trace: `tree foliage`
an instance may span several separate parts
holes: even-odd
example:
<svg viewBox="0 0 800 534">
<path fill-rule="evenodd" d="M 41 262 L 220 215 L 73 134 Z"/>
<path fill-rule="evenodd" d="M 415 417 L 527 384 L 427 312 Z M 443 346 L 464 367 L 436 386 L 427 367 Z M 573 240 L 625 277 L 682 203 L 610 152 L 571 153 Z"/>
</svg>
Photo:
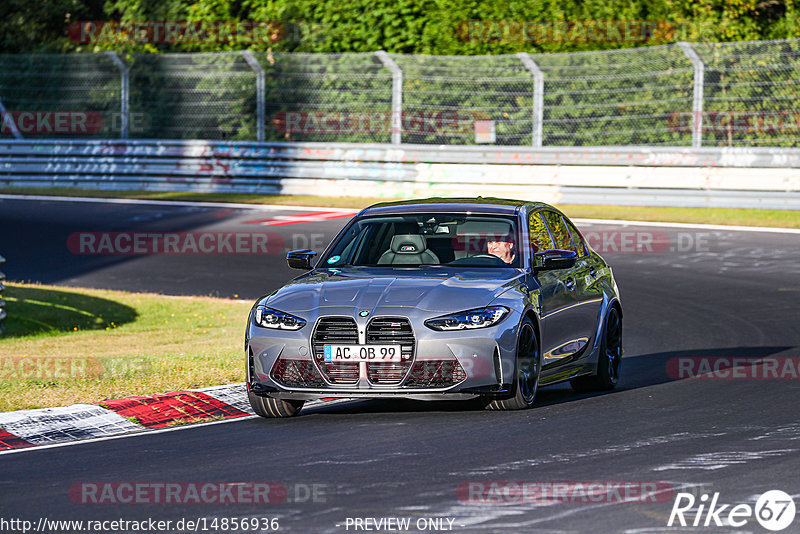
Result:
<svg viewBox="0 0 800 534">
<path fill-rule="evenodd" d="M 450 55 L 466 55 L 529 52 L 562 52 L 630 47 L 683 40 L 716 42 L 800 37 L 800 8 L 792 0 L 364 0 L 154 0 L 5 0 L 1 8 L 0 49 L 3 53 L 46 52 L 93 52 L 110 49 L 133 52 L 227 51 L 246 48 L 263 51 L 320 52 L 365 52 L 383 49 L 390 52 Z M 112 42 L 77 43 L 69 38 L 69 26 L 77 21 L 273 21 L 285 28 L 279 39 L 269 42 L 223 42 L 155 43 Z M 649 21 L 658 24 L 659 29 L 644 40 L 580 39 L 590 21 Z M 527 23 L 575 23 L 579 24 L 575 35 L 566 39 L 538 38 L 514 33 L 515 25 Z M 482 24 L 481 31 L 468 34 L 469 22 Z"/>
</svg>

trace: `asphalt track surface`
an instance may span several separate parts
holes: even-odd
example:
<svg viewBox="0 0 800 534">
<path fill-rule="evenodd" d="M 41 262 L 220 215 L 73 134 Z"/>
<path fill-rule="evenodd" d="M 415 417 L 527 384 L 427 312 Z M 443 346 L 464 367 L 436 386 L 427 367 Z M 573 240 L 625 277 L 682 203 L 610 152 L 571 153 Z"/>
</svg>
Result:
<svg viewBox="0 0 800 534">
<path fill-rule="evenodd" d="M 347 525 L 347 518 L 409 517 L 414 532 L 419 518 L 453 518 L 452 532 L 767 532 L 752 518 L 743 526 L 666 528 L 677 490 L 699 495 L 719 492 L 719 504 L 754 503 L 757 496 L 770 489 L 784 490 L 800 505 L 800 376 L 777 379 L 680 379 L 667 371 L 677 358 L 800 357 L 800 251 L 798 234 L 581 224 L 584 233 L 601 232 L 598 246 L 613 268 L 623 298 L 625 355 L 621 383 L 613 393 L 577 395 L 564 385 L 540 391 L 535 409 L 509 413 L 485 412 L 454 402 L 359 401 L 313 408 L 290 420 L 249 419 L 53 448 L 0 455 L 0 518 L 78 520 L 216 518 L 279 518 L 280 532 L 367 532 Z M 254 226 L 241 223 L 291 213 L 219 208 L 0 200 L 0 252 L 8 259 L 7 278 L 66 285 L 255 298 L 293 276 L 282 258 L 285 249 L 266 255 L 85 255 L 69 252 L 66 239 L 75 232 L 149 232 L 252 231 Z M 288 500 L 271 504 L 83 504 L 70 498 L 69 488 L 77 482 L 279 482 L 287 488 Z M 663 482 L 673 489 L 646 502 L 621 502 L 613 495 L 597 503 L 574 497 L 548 500 L 489 497 L 490 503 L 467 503 L 457 489 L 466 482 L 559 482 L 602 481 Z M 287 245 L 318 239 L 325 243 L 347 219 L 259 228 L 280 234 Z M 639 232 L 660 244 L 661 252 L 613 252 L 612 237 L 618 231 Z M 317 498 L 306 498 L 306 488 L 317 484 Z M 800 532 L 799 517 L 783 532 Z"/>
</svg>

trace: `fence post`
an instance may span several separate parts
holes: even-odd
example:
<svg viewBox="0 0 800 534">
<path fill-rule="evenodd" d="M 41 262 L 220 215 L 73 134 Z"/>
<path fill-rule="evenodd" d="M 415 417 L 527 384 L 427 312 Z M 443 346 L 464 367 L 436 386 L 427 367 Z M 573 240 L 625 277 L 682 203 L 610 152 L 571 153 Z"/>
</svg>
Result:
<svg viewBox="0 0 800 534">
<path fill-rule="evenodd" d="M 532 118 L 532 145 L 537 148 L 542 146 L 543 103 L 544 76 L 542 71 L 528 53 L 524 52 L 518 52 L 517 56 L 528 70 L 533 76 L 534 84 Z"/>
<path fill-rule="evenodd" d="M 7 122 L 11 131 L 11 132 L 15 139 L 23 139 L 23 137 L 16 125 L 15 120 L 12 116 Z M 4 119 L 7 111 L 3 104 L 0 98 L 0 114 L 3 114 L 0 117 L 0 121 L 5 123 Z"/>
<path fill-rule="evenodd" d="M 107 54 L 120 71 L 121 79 L 121 131 L 120 138 L 127 139 L 129 135 L 129 78 L 130 80 L 129 70 L 127 66 L 114 51 L 106 51 Z"/>
<path fill-rule="evenodd" d="M 402 71 L 395 61 L 384 51 L 381 50 L 374 53 L 382 63 L 392 74 L 392 128 L 391 143 L 397 145 L 401 144 L 402 124 L 402 92 L 403 76 Z"/>
<path fill-rule="evenodd" d="M 693 110 L 692 133 L 692 147 L 696 149 L 701 147 L 702 143 L 702 126 L 704 79 L 704 64 L 701 58 L 693 48 L 689 42 L 681 41 L 677 43 L 694 67 L 693 82 Z"/>
<path fill-rule="evenodd" d="M 244 58 L 256 74 L 257 106 L 257 140 L 261 142 L 265 140 L 265 87 L 265 71 L 250 50 L 243 50 L 242 54 Z"/>
</svg>

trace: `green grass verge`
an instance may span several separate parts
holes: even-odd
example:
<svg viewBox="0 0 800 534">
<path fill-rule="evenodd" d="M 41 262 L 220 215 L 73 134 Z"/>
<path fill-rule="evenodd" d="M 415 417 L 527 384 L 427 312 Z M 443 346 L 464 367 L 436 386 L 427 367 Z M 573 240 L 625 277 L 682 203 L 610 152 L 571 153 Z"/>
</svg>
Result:
<svg viewBox="0 0 800 534">
<path fill-rule="evenodd" d="M 692 223 L 765 227 L 800 228 L 800 212 L 791 210 L 748 209 L 714 208 L 647 207 L 637 206 L 564 205 L 559 205 L 560 209 L 573 218 L 588 218 L 667 222 Z"/>
<path fill-rule="evenodd" d="M 0 338 L 0 412 L 82 403 L 96 403 L 106 399 L 210 386 L 243 381 L 242 337 L 251 302 L 207 297 L 173 297 L 153 294 L 9 283 L 3 294 L 9 316 L 3 321 L 5 332 Z"/>
<path fill-rule="evenodd" d="M 671 222 L 793 228 L 800 228 L 800 212 L 788 210 L 708 208 L 653 207 L 639 206 L 589 205 L 558 205 L 569 217 L 664 222 Z M 130 198 L 135 199 L 222 202 L 351 208 L 359 209 L 378 202 L 398 199 L 384 198 L 337 197 L 245 194 L 231 193 L 159 192 L 143 191 L 102 191 L 67 188 L 0 188 L 0 194 L 18 194 L 64 196 L 78 196 L 104 198 Z"/>
</svg>

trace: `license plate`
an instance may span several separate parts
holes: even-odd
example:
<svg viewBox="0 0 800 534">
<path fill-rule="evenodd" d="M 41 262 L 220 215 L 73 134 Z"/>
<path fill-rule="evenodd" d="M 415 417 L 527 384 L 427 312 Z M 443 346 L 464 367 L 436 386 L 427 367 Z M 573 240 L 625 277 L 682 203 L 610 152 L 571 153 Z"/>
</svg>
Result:
<svg viewBox="0 0 800 534">
<path fill-rule="evenodd" d="M 398 345 L 324 345 L 324 361 L 335 362 L 401 362 L 401 347 Z"/>
</svg>

